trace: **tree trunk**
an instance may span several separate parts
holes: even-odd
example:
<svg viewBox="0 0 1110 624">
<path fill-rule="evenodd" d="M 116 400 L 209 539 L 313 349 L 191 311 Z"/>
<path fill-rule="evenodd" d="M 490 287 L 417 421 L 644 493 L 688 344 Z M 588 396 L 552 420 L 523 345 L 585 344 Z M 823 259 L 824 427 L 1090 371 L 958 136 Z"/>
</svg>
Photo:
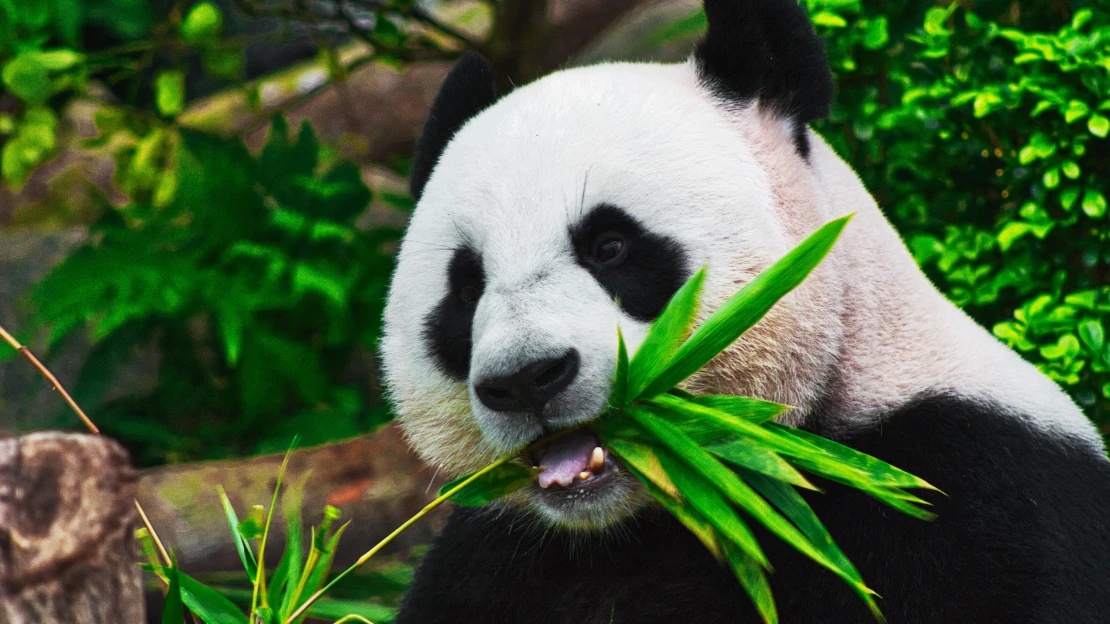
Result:
<svg viewBox="0 0 1110 624">
<path fill-rule="evenodd" d="M 136 475 L 122 446 L 110 439 L 96 435 L 47 432 L 18 437 L 0 438 L 0 622 L 7 624 L 139 624 L 145 621 L 140 569 L 136 564 L 133 534 L 136 523 L 134 500 Z"/>
<path fill-rule="evenodd" d="M 296 450 L 290 458 L 283 488 L 304 482 L 304 496 L 301 512 L 306 527 L 318 524 L 325 505 L 333 505 L 342 511 L 341 521 L 353 520 L 339 544 L 335 562 L 337 569 L 350 563 L 431 501 L 446 478 L 426 466 L 411 452 L 396 425 L 390 425 L 375 433 L 343 442 Z M 137 497 L 166 547 L 173 549 L 183 570 L 191 574 L 242 569 L 231 533 L 217 494 L 217 486 L 222 484 L 241 519 L 253 504 L 269 505 L 283 454 L 265 456 L 174 465 L 141 471 Z M 427 542 L 447 510 L 442 508 L 400 535 L 382 554 L 381 560 Z M 285 523 L 280 505 L 275 514 L 268 546 L 268 560 L 275 563 L 285 547 Z"/>
</svg>

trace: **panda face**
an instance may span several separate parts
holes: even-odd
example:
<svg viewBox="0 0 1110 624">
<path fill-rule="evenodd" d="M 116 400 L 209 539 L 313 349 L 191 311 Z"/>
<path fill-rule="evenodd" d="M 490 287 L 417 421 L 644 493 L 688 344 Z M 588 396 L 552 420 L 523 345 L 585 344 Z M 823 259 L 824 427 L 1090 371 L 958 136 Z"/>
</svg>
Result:
<svg viewBox="0 0 1110 624">
<path fill-rule="evenodd" d="M 671 296 L 699 266 L 708 265 L 712 288 L 728 295 L 786 249 L 766 175 L 733 123 L 701 88 L 690 65 L 606 65 L 560 72 L 517 90 L 466 123 L 447 146 L 426 184 L 402 246 L 385 317 L 384 369 L 401 424 L 421 456 L 453 473 L 465 473 L 553 432 L 594 419 L 604 410 L 615 370 L 618 326 L 632 351 Z M 515 500 L 566 526 L 601 526 L 626 513 L 643 496 L 634 480 L 602 450 L 602 461 L 594 460 L 596 440 L 584 432 L 561 440 L 542 452 L 520 460 L 546 468 L 535 484 Z"/>
</svg>

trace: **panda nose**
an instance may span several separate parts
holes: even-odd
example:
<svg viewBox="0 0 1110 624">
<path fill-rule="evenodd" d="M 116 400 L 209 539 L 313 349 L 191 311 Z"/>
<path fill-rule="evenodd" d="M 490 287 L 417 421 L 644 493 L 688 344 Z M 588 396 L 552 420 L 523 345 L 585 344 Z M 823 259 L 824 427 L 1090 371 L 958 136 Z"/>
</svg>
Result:
<svg viewBox="0 0 1110 624">
<path fill-rule="evenodd" d="M 579 356 L 576 350 L 572 349 L 562 356 L 538 360 L 530 363 L 510 375 L 484 379 L 474 387 L 480 401 L 489 409 L 500 412 L 541 411 L 545 404 L 570 385 L 577 375 L 579 368 Z"/>
</svg>

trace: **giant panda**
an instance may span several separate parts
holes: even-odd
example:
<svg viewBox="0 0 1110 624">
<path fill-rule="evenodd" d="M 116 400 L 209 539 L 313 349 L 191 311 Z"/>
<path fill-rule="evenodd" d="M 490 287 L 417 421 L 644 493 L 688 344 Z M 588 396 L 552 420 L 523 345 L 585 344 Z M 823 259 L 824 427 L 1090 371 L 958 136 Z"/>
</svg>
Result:
<svg viewBox="0 0 1110 624">
<path fill-rule="evenodd" d="M 415 450 L 430 464 L 457 477 L 551 432 L 590 421 L 604 410 L 616 362 L 618 325 L 633 351 L 674 291 L 702 265 L 708 267 L 702 313 L 708 313 L 823 223 L 856 212 L 828 260 L 751 330 L 684 386 L 691 392 L 748 395 L 797 406 L 780 420 L 840 441 L 923 477 L 945 493 L 929 497 L 938 516 L 932 523 L 914 519 L 831 483 L 810 498 L 815 511 L 873 589 L 889 623 L 1098 622 L 1110 620 L 1110 469 L 1101 437 L 1066 394 L 945 299 L 928 281 L 855 173 L 806 124 L 827 115 L 834 92 L 823 46 L 796 0 L 705 0 L 708 31 L 687 63 L 666 65 L 614 63 L 562 70 L 499 97 L 489 65 L 474 53 L 461 57 L 440 88 L 418 145 L 411 182 L 417 205 L 400 248 L 385 315 L 381 362 L 399 421 Z M 546 468 L 530 486 L 485 508 L 455 508 L 417 571 L 398 623 L 703 623 L 760 621 L 741 586 L 689 532 L 656 506 L 638 483 L 585 428 L 522 460 Z M 774 568 L 771 581 L 782 622 L 826 623 L 875 621 L 843 581 L 765 533 L 760 539 Z"/>
</svg>

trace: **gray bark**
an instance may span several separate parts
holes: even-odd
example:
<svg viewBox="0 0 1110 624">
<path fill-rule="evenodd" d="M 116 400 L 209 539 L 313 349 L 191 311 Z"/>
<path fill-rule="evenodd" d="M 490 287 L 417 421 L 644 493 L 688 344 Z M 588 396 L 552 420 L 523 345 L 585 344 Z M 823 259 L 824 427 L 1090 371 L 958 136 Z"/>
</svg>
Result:
<svg viewBox="0 0 1110 624">
<path fill-rule="evenodd" d="M 18 437 L 0 438 L 0 622 L 14 624 L 138 624 L 145 621 L 140 569 L 136 564 L 133 532 L 137 522 L 134 501 L 136 476 L 125 450 L 115 441 L 96 435 L 47 432 Z"/>
</svg>

